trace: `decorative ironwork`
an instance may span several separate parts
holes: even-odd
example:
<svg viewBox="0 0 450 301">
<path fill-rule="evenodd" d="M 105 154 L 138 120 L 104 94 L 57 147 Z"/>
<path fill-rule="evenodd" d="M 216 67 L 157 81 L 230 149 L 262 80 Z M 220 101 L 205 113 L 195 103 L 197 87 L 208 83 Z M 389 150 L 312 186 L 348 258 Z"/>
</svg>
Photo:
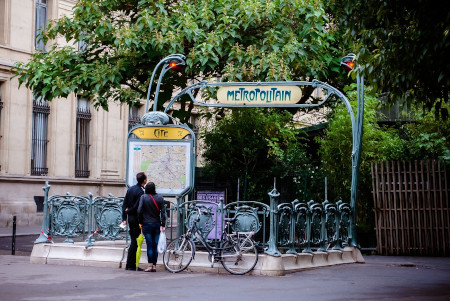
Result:
<svg viewBox="0 0 450 301">
<path fill-rule="evenodd" d="M 200 218 L 201 219 L 197 222 L 197 226 L 200 230 L 204 239 L 206 239 L 209 233 L 211 232 L 215 225 L 215 223 L 212 218 L 211 207 L 200 205 L 196 206 L 202 208 Z M 188 227 L 191 227 L 195 220 L 197 220 L 198 216 L 198 211 L 196 210 L 192 210 L 194 211 L 190 211 L 188 215 L 187 222 Z"/>
<path fill-rule="evenodd" d="M 99 196 L 94 198 L 91 206 L 91 210 L 93 217 L 93 227 L 90 229 L 98 229 L 97 234 L 104 238 L 108 240 L 125 239 L 120 233 L 122 229 L 118 226 L 122 223 L 122 211 L 123 197 L 113 197 L 115 196 L 105 197 Z"/>
<path fill-rule="evenodd" d="M 81 196 L 73 196 L 68 193 L 66 196 L 61 196 L 57 195 L 49 197 L 48 203 L 50 215 L 51 227 L 51 235 L 56 235 L 65 236 L 66 238 L 65 242 L 73 243 L 73 238 L 82 235 L 84 236 L 86 229 L 85 228 L 88 215 L 89 199 Z"/>
<path fill-rule="evenodd" d="M 257 212 L 257 208 L 253 208 L 249 206 L 243 205 L 245 206 L 239 206 L 235 207 L 235 221 L 232 226 L 232 230 L 235 232 L 251 232 L 258 233 L 261 227 L 261 223 L 259 220 Z"/>
<path fill-rule="evenodd" d="M 233 217 L 235 224 L 231 227 L 234 232 L 255 232 L 256 245 L 260 248 L 264 248 L 265 253 L 274 256 L 281 256 L 281 250 L 291 254 L 306 253 L 317 251 L 327 252 L 330 248 L 334 250 L 341 250 L 350 240 L 349 236 L 351 209 L 349 205 L 341 201 L 334 203 L 327 201 L 319 203 L 312 200 L 306 203 L 295 200 L 290 203 L 277 204 L 278 193 L 275 188 L 270 193 L 270 205 L 255 201 L 233 202 L 224 206 L 222 199 L 219 204 L 203 200 L 181 202 L 179 201 L 163 211 L 178 212 L 169 216 L 177 218 L 177 236 L 183 234 L 186 228 L 191 226 L 194 220 L 198 218 L 198 210 L 191 210 L 193 204 L 202 208 L 198 226 L 205 240 L 218 222 L 223 224 L 225 217 Z M 108 240 L 126 239 L 127 235 L 120 234 L 121 212 L 123 197 L 115 197 L 111 195 L 108 197 L 98 196 L 94 198 L 91 193 L 88 197 L 70 195 L 62 196 L 57 195 L 48 197 L 49 186 L 47 181 L 45 188 L 44 216 L 41 236 L 34 243 L 48 243 L 53 235 L 66 236 L 66 242 L 73 242 L 72 238 L 90 234 L 86 248 L 92 246 L 96 236 Z M 269 238 L 266 244 L 266 225 L 270 231 Z M 170 227 L 176 224 L 170 221 Z M 266 223 L 268 217 L 272 222 Z"/>
<path fill-rule="evenodd" d="M 169 123 L 169 117 L 166 113 L 160 112 L 156 112 L 152 111 L 145 114 L 142 118 L 142 124 L 145 125 L 153 125 L 160 124 L 164 125 L 168 123 Z"/>
</svg>

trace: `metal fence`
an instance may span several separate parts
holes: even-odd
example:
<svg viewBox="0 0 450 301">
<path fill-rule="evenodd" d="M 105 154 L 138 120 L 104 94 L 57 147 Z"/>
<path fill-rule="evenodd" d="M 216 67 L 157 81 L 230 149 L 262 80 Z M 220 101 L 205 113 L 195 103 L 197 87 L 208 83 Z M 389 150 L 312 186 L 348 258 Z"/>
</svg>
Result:
<svg viewBox="0 0 450 301">
<path fill-rule="evenodd" d="M 64 242 L 71 243 L 75 240 L 82 241 L 87 241 L 87 246 L 93 245 L 93 241 L 98 240 L 128 240 L 127 233 L 119 227 L 122 221 L 122 211 L 123 197 L 116 197 L 110 194 L 108 197 L 100 196 L 94 197 L 91 193 L 87 196 L 75 196 L 68 193 L 65 195 L 53 195 L 48 198 L 48 193 L 50 186 L 47 182 L 44 188 L 45 194 L 43 209 L 44 214 L 42 230 L 46 236 L 54 240 L 60 237 L 65 238 Z M 37 242 L 43 242 L 47 240 L 41 241 L 38 238 Z"/>
<path fill-rule="evenodd" d="M 218 240 L 224 228 L 224 219 L 232 216 L 235 220 L 230 229 L 235 232 L 245 232 L 254 231 L 256 244 L 260 250 L 264 250 L 268 254 L 277 256 L 282 253 L 295 254 L 300 252 L 311 253 L 315 251 L 340 250 L 349 243 L 350 208 L 348 204 L 341 201 L 334 203 L 327 201 L 319 203 L 312 200 L 306 203 L 295 200 L 290 203 L 277 204 L 279 195 L 275 189 L 269 194 L 270 205 L 256 201 L 242 201 L 225 204 L 222 201 L 218 203 L 201 200 L 195 200 L 170 204 L 167 211 L 169 216 L 166 229 L 169 239 L 174 239 L 178 236 L 183 234 L 197 216 L 197 211 L 194 207 L 202 207 L 211 213 L 200 217 L 199 226 L 203 234 L 203 238 L 211 241 Z"/>
<path fill-rule="evenodd" d="M 194 207 L 204 207 L 210 214 L 201 215 L 198 226 L 201 230 L 204 238 L 212 242 L 219 240 L 224 228 L 225 218 L 235 218 L 229 231 L 238 232 L 254 232 L 257 247 L 269 255 L 279 256 L 283 253 L 295 254 L 301 252 L 326 251 L 330 249 L 339 250 L 349 242 L 350 209 L 349 205 L 341 201 L 334 203 L 327 201 L 320 203 L 314 201 L 304 202 L 296 200 L 292 202 L 278 204 L 279 193 L 274 188 L 269 194 L 269 205 L 259 201 L 241 201 L 224 204 L 222 200 L 218 203 L 201 200 L 193 200 L 185 201 L 179 198 L 177 203 L 166 201 L 164 211 L 167 216 L 166 228 L 168 240 L 174 239 L 183 234 L 197 217 L 198 212 Z M 49 185 L 47 183 L 45 190 L 43 231 L 48 231 L 50 237 L 65 237 L 65 242 L 73 242 L 75 237 L 87 242 L 87 247 L 94 245 L 93 241 L 99 239 L 108 240 L 127 239 L 127 234 L 119 226 L 122 220 L 122 209 L 123 197 L 115 197 L 111 195 L 107 197 L 89 195 L 88 197 L 70 195 L 72 194 L 48 196 Z"/>
<path fill-rule="evenodd" d="M 437 160 L 404 162 L 396 161 L 371 163 L 374 204 L 378 253 L 384 255 L 423 255 L 446 256 L 450 255 L 450 204 L 449 200 L 450 190 L 447 175 L 446 166 Z"/>
</svg>

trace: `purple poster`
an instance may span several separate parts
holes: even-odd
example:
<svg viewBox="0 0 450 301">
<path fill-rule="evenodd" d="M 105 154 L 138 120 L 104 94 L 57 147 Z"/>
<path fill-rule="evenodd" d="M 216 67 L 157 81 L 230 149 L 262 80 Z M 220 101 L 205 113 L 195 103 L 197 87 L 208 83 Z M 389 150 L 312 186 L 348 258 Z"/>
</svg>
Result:
<svg viewBox="0 0 450 301">
<path fill-rule="evenodd" d="M 208 235 L 208 239 L 219 239 L 221 234 L 222 228 L 222 218 L 221 214 L 217 214 L 218 205 L 211 204 L 206 202 L 205 206 L 211 207 L 212 216 L 215 226 Z M 203 201 L 201 200 L 213 202 L 219 205 L 220 199 L 225 200 L 225 191 L 201 190 L 203 191 L 197 191 L 197 201 Z"/>
</svg>

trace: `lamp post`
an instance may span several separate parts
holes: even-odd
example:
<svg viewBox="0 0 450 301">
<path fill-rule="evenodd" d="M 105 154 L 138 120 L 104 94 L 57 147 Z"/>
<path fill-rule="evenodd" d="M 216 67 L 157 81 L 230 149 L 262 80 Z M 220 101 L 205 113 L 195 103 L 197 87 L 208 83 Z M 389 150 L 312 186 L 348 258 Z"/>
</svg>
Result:
<svg viewBox="0 0 450 301">
<path fill-rule="evenodd" d="M 352 173 L 351 192 L 350 209 L 351 207 L 350 219 L 349 244 L 354 247 L 358 247 L 356 235 L 357 198 L 357 190 L 359 178 L 360 159 L 362 147 L 363 128 L 364 106 L 364 78 L 357 68 L 356 76 L 357 82 L 357 101 L 356 124 L 356 128 L 352 129 L 353 135 L 352 164 Z M 348 73 L 355 67 L 356 55 L 351 53 L 342 58 L 340 64 Z"/>
<path fill-rule="evenodd" d="M 155 75 L 158 68 L 163 64 L 164 64 L 158 80 L 155 95 L 153 107 L 153 111 L 157 111 L 157 105 L 160 86 L 162 79 L 167 71 L 171 69 L 175 69 L 178 67 L 185 65 L 185 56 L 181 54 L 173 54 L 166 57 L 160 61 L 154 69 L 149 83 L 148 91 L 147 95 L 146 112 L 150 111 L 149 110 L 149 101 L 151 93 L 151 86 Z"/>
</svg>

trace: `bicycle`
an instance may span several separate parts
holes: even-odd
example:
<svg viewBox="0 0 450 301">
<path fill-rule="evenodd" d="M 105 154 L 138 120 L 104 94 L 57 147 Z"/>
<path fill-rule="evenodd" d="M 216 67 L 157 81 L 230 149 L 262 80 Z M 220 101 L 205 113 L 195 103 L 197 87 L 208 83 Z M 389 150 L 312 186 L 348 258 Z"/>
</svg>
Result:
<svg viewBox="0 0 450 301">
<path fill-rule="evenodd" d="M 213 246 L 207 241 L 203 237 L 197 226 L 201 214 L 212 214 L 204 209 L 203 211 L 197 206 L 197 218 L 193 221 L 191 226 L 186 233 L 169 243 L 163 255 L 163 262 L 166 269 L 171 272 L 176 273 L 183 271 L 188 267 L 195 256 L 195 244 L 193 240 L 194 237 L 203 245 L 208 253 L 208 258 L 211 263 L 211 268 L 215 263 L 220 261 L 224 268 L 232 274 L 239 275 L 246 274 L 254 268 L 258 259 L 258 253 L 252 238 L 254 234 L 253 232 L 228 233 L 228 228 L 231 223 L 235 221 L 235 218 L 224 218 L 226 223 L 217 247 Z"/>
</svg>

